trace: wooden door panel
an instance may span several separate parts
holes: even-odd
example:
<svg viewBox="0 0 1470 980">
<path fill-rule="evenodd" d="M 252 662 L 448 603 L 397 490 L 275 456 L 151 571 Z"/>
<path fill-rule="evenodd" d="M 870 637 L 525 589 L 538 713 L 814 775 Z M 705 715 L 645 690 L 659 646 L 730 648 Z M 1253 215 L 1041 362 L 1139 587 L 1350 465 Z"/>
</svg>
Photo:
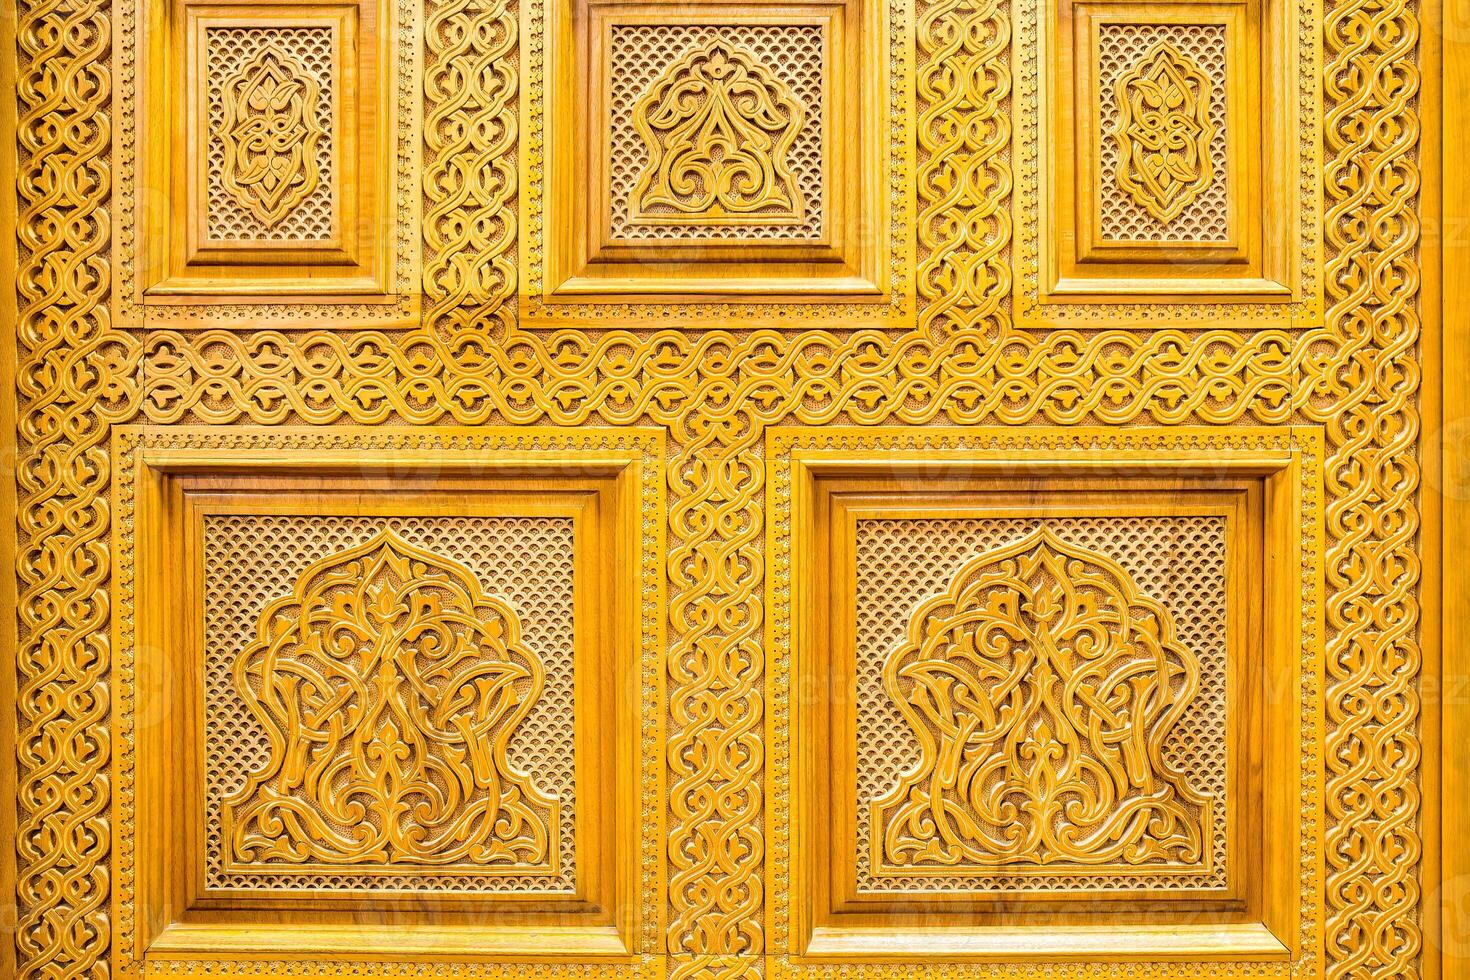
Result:
<svg viewBox="0 0 1470 980">
<path fill-rule="evenodd" d="M 16 720 L 0 790 L 15 789 L 0 874 L 16 908 L 0 972 L 24 977 L 509 976 L 824 980 L 899 976 L 1434 978 L 1438 860 L 1436 488 L 1438 353 L 1437 170 L 1435 9 L 1355 0 L 753 0 L 86 0 L 20 7 L 3 59 L 18 154 L 4 240 L 18 271 L 7 337 L 14 444 L 13 611 L 0 711 Z"/>
</svg>

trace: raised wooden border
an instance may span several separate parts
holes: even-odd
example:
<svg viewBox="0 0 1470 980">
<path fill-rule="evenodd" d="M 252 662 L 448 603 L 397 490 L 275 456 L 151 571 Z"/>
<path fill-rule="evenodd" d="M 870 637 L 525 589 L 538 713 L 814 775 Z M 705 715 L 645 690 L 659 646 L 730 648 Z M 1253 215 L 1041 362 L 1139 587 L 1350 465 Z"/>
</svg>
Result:
<svg viewBox="0 0 1470 980">
<path fill-rule="evenodd" d="M 1189 976 L 1201 960 L 1245 966 L 1271 977 L 1290 976 L 1295 958 L 1320 940 L 1297 918 L 1313 887 L 1317 846 L 1302 816 L 1315 804 L 1314 745 L 1308 721 L 1319 693 L 1321 626 L 1309 612 L 1317 607 L 1320 526 L 1319 443 L 1311 427 L 1214 430 L 1183 427 L 1164 429 L 849 428 L 779 427 L 767 432 L 769 601 L 768 643 L 773 661 L 771 739 L 775 839 L 768 859 L 772 875 L 789 887 L 766 913 L 769 925 L 793 972 L 836 965 L 859 973 L 863 965 L 914 961 L 1037 964 L 1054 960 L 1101 959 L 1110 962 L 1150 962 L 1163 975 Z M 930 485 L 944 474 L 1075 475 L 1121 472 L 1161 476 L 1228 473 L 1260 479 L 1265 493 L 1265 691 L 1278 710 L 1268 705 L 1266 723 L 1273 736 L 1263 757 L 1264 879 L 1260 898 L 1240 921 L 1153 923 L 1133 917 L 1124 933 L 1119 922 L 1059 925 L 1054 913 L 1027 922 L 1012 915 L 990 925 L 973 916 L 940 922 L 929 915 L 829 928 L 809 871 L 801 867 L 829 846 L 809 825 L 812 803 L 803 803 L 797 787 L 820 777 L 803 749 L 807 710 L 795 663 L 811 647 L 820 614 L 810 592 L 817 535 L 813 485 L 818 474 L 886 474 L 914 485 Z"/>
<path fill-rule="evenodd" d="M 649 869 L 659 866 L 664 808 L 655 805 L 663 771 L 657 764 L 662 726 L 656 706 L 661 627 L 647 603 L 662 593 L 650 576 L 657 563 L 661 434 L 640 429 L 599 436 L 598 430 L 358 430 L 334 433 L 288 427 L 224 430 L 123 426 L 114 431 L 116 547 L 121 559 L 113 638 L 121 668 L 113 762 L 114 779 L 131 804 L 114 826 L 113 865 L 127 897 L 117 906 L 118 934 L 113 963 L 117 976 L 135 977 L 149 963 L 189 964 L 352 955 L 401 960 L 435 956 L 505 963 L 528 958 L 606 966 L 612 973 L 642 970 L 661 917 L 660 889 L 650 890 Z M 178 853 L 181 828 L 170 827 L 171 798 L 194 793 L 173 769 L 192 771 L 185 759 L 165 760 L 170 745 L 188 737 L 188 712 L 158 704 L 159 693 L 192 686 L 181 676 L 169 680 L 163 672 L 185 669 L 170 653 L 178 644 L 176 597 L 161 584 L 190 573 L 179 564 L 186 507 L 181 480 L 276 478 L 291 481 L 287 499 L 300 499 L 315 481 L 348 493 L 368 474 L 418 480 L 423 493 L 468 489 L 467 480 L 512 485 L 523 496 L 537 480 L 568 491 L 596 491 L 601 554 L 588 555 L 612 606 L 597 616 L 599 648 L 589 655 L 607 674 L 597 682 L 616 717 L 601 734 L 578 731 L 578 748 L 616 770 L 602 799 L 588 799 L 586 813 L 600 812 L 608 855 L 588 865 L 589 889 L 578 901 L 531 903 L 494 896 L 396 904 L 391 896 L 339 905 L 309 895 L 302 902 L 235 903 L 225 912 L 217 900 L 191 902 L 193 860 Z M 367 910 L 374 927 L 366 930 L 356 914 Z M 587 827 L 578 813 L 578 840 Z"/>
</svg>

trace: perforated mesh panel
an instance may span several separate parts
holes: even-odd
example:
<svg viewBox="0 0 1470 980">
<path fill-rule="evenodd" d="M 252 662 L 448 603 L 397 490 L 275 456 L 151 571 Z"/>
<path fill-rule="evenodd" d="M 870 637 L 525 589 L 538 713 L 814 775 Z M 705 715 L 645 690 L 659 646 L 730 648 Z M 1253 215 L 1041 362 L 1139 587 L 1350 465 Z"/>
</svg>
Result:
<svg viewBox="0 0 1470 980">
<path fill-rule="evenodd" d="M 823 98 L 822 30 L 814 26 L 785 26 L 623 25 L 613 27 L 610 62 L 610 182 L 611 228 L 614 237 L 632 240 L 750 238 L 773 239 L 808 239 L 821 237 L 823 220 L 822 141 Z M 634 107 L 667 70 L 695 46 L 718 36 L 751 56 L 754 61 L 782 81 L 799 101 L 804 112 L 801 129 L 791 146 L 787 163 L 806 200 L 802 223 L 718 225 L 696 220 L 677 224 L 642 224 L 632 219 L 630 199 L 649 160 L 648 147 L 634 124 Z"/>
<path fill-rule="evenodd" d="M 207 85 L 209 136 L 207 147 L 207 232 L 210 239 L 228 241 L 306 241 L 330 239 L 332 233 L 334 170 L 334 148 L 332 139 L 333 31 L 326 27 L 273 28 L 213 27 L 206 30 Z M 229 86 L 258 53 L 266 49 L 274 50 L 279 58 L 316 81 L 317 95 L 314 113 L 320 131 L 315 154 L 315 187 L 293 209 L 273 223 L 264 222 L 227 189 L 222 178 L 226 164 L 226 146 L 221 136 L 226 123 L 225 97 Z"/>
<path fill-rule="evenodd" d="M 1099 27 L 1098 57 L 1099 169 L 1102 238 L 1109 241 L 1188 242 L 1226 241 L 1230 235 L 1227 180 L 1226 29 L 1220 25 L 1146 25 L 1106 24 Z M 1159 221 L 1118 186 L 1119 148 L 1111 134 L 1120 116 L 1115 91 L 1120 76 L 1149 54 L 1159 41 L 1167 41 L 1208 75 L 1211 85 L 1209 118 L 1215 130 L 1208 146 L 1213 166 L 1212 179 L 1202 192 L 1176 217 L 1166 223 Z"/>
<path fill-rule="evenodd" d="M 1226 523 L 1217 517 L 1050 519 L 1045 523 L 1060 539 L 1112 558 L 1130 575 L 1140 592 L 1160 602 L 1173 620 L 1177 639 L 1197 658 L 1201 673 L 1198 693 L 1164 741 L 1163 752 L 1187 778 L 1191 787 L 1214 796 L 1211 836 L 1214 864 L 1210 874 L 1084 873 L 1060 867 L 1042 874 L 873 875 L 871 863 L 870 805 L 889 791 L 918 758 L 918 740 L 885 690 L 881 672 L 888 657 L 903 642 L 912 615 L 921 602 L 944 591 L 959 570 L 977 556 L 1019 540 L 1042 524 L 1038 519 L 861 519 L 856 526 L 857 794 L 857 883 L 866 892 L 984 890 L 1011 892 L 1025 890 L 1217 888 L 1225 886 L 1227 709 L 1226 698 Z"/>
<path fill-rule="evenodd" d="M 214 888 L 317 889 L 420 889 L 440 891 L 565 893 L 575 889 L 574 670 L 573 576 L 574 524 L 570 518 L 396 518 L 209 516 L 204 527 L 205 582 L 206 858 L 207 885 Z M 559 800 L 560 873 L 553 875 L 436 874 L 426 865 L 422 874 L 281 874 L 263 866 L 260 873 L 229 873 L 222 868 L 222 801 L 244 784 L 247 773 L 261 766 L 268 749 L 265 734 L 251 718 L 235 686 L 233 667 L 256 635 L 262 612 L 276 599 L 291 594 L 299 577 L 315 561 L 368 541 L 387 526 L 412 545 L 470 568 L 486 593 L 508 602 L 521 626 L 521 643 L 545 666 L 545 687 L 531 712 L 513 733 L 505 754 L 514 765 L 530 774 L 538 788 Z"/>
</svg>

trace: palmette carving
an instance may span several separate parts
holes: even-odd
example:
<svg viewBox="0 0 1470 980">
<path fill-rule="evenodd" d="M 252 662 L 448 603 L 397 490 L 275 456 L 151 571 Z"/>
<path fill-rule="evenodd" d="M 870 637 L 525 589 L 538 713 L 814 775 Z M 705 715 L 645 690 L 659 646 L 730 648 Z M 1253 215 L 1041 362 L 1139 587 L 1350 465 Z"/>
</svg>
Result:
<svg viewBox="0 0 1470 980">
<path fill-rule="evenodd" d="M 1208 73 L 1166 41 L 1161 42 L 1116 80 L 1114 92 L 1118 115 L 1111 135 L 1118 145 L 1119 162 L 1115 176 L 1118 186 L 1161 223 L 1174 220 L 1210 185 L 1215 171 L 1210 149 L 1216 128 L 1211 116 L 1212 84 Z"/>
<path fill-rule="evenodd" d="M 320 87 L 314 77 L 276 46 L 265 46 L 222 85 L 223 122 L 217 137 L 224 148 L 219 178 L 224 189 L 268 229 L 277 225 L 317 189 L 320 179 L 316 149 L 326 132 L 317 117 Z"/>
<path fill-rule="evenodd" d="M 386 528 L 371 540 L 314 564 L 302 575 L 292 594 L 270 605 L 262 616 L 258 637 L 235 666 L 235 687 L 270 743 L 265 765 L 249 773 L 242 788 L 224 803 L 231 866 L 290 865 L 371 865 L 386 869 L 461 864 L 516 872 L 556 869 L 557 804 L 507 759 L 507 743 L 541 694 L 545 668 L 520 642 L 518 619 L 504 600 L 487 596 L 469 569 L 416 547 Z"/>
<path fill-rule="evenodd" d="M 1207 858 L 1211 801 L 1195 793 L 1162 746 L 1198 689 L 1200 668 L 1196 656 L 1176 641 L 1170 616 L 1160 602 L 1141 593 L 1116 561 L 1066 542 L 1043 528 L 1009 545 L 977 557 L 959 571 L 946 592 L 925 602 L 912 615 L 905 644 L 893 652 L 884 669 L 885 688 L 919 738 L 920 760 L 873 809 L 873 866 L 878 873 L 1043 868 L 1066 866 L 1133 868 L 1156 864 L 1196 866 Z"/>
<path fill-rule="evenodd" d="M 1228 242 L 1231 234 L 1227 103 L 1230 39 L 1225 24 L 1103 23 L 1096 28 L 1097 90 L 1099 105 L 1097 163 L 1101 186 L 1098 197 L 1101 240 L 1159 243 L 1170 242 Z M 1116 176 L 1126 161 L 1117 139 L 1109 135 L 1119 128 L 1121 114 L 1115 93 L 1122 77 L 1139 65 L 1161 44 L 1169 44 L 1185 59 L 1205 71 L 1211 84 L 1207 115 L 1214 131 L 1208 143 L 1212 179 L 1175 218 L 1165 223 L 1138 202 L 1119 183 Z"/>
<path fill-rule="evenodd" d="M 857 520 L 853 562 L 858 582 L 853 651 L 856 657 L 856 884 L 863 893 L 978 891 L 1043 894 L 1082 890 L 1097 891 L 1193 889 L 1216 890 L 1226 887 L 1230 845 L 1227 825 L 1229 714 L 1227 667 L 1229 627 L 1226 525 L 1219 517 L 1133 517 L 1125 518 L 865 518 Z M 873 872 L 873 803 L 895 789 L 897 776 L 918 766 L 921 746 L 913 727 L 887 692 L 884 677 L 889 659 L 905 642 L 914 611 L 927 601 L 946 592 L 966 566 L 1044 526 L 1066 542 L 1116 561 L 1140 592 L 1160 601 L 1174 625 L 1176 642 L 1191 652 L 1199 665 L 1198 691 L 1159 749 L 1176 769 L 1186 774 L 1189 786 L 1212 801 L 1209 824 L 1202 820 L 1211 854 L 1194 868 L 1160 863 L 1130 869 L 1056 866 L 1041 873 L 1021 873 L 1000 863 L 990 870 L 891 869 L 880 879 Z"/>
<path fill-rule="evenodd" d="M 715 38 L 693 49 L 667 69 L 634 108 L 633 123 L 647 150 L 647 162 L 632 192 L 632 222 L 692 221 L 722 223 L 750 220 L 766 223 L 778 218 L 801 222 L 805 208 L 803 191 L 791 167 L 790 153 L 802 128 L 806 110 L 784 82 L 747 52 L 723 40 Z"/>
</svg>

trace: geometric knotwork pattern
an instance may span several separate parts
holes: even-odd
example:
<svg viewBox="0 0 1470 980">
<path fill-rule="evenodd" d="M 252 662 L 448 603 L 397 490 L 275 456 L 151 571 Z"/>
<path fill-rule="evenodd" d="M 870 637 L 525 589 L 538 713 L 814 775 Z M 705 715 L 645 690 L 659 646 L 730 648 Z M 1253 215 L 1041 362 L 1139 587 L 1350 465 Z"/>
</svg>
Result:
<svg viewBox="0 0 1470 980">
<path fill-rule="evenodd" d="M 1225 710 L 1224 523 L 1218 518 L 1132 518 L 1120 519 L 862 520 L 858 522 L 858 582 L 858 625 L 859 887 L 865 891 L 1085 888 L 1218 888 L 1224 884 Z"/>
<path fill-rule="evenodd" d="M 1099 31 L 1099 87 L 1102 231 L 1105 240 L 1221 242 L 1229 237 L 1226 144 L 1226 32 L 1222 25 L 1136 25 L 1104 24 Z"/>
<path fill-rule="evenodd" d="M 333 226 L 333 147 L 332 143 L 333 31 L 325 27 L 279 28 L 207 28 L 208 165 L 207 236 L 216 240 L 309 240 L 330 238 Z"/>
<path fill-rule="evenodd" d="M 207 747 L 211 761 L 208 874 L 214 887 L 389 888 L 556 892 L 572 887 L 571 567 L 572 529 L 568 519 L 417 519 L 212 517 L 207 521 Z M 303 547 L 316 557 L 278 571 L 274 556 Z M 228 589 L 275 595 L 244 609 Z"/>
<path fill-rule="evenodd" d="M 729 27 L 619 25 L 614 28 L 611 64 L 612 140 L 610 158 L 612 230 L 615 237 L 638 239 L 749 237 L 766 239 L 817 238 L 822 232 L 822 30 L 813 26 Z"/>
</svg>

